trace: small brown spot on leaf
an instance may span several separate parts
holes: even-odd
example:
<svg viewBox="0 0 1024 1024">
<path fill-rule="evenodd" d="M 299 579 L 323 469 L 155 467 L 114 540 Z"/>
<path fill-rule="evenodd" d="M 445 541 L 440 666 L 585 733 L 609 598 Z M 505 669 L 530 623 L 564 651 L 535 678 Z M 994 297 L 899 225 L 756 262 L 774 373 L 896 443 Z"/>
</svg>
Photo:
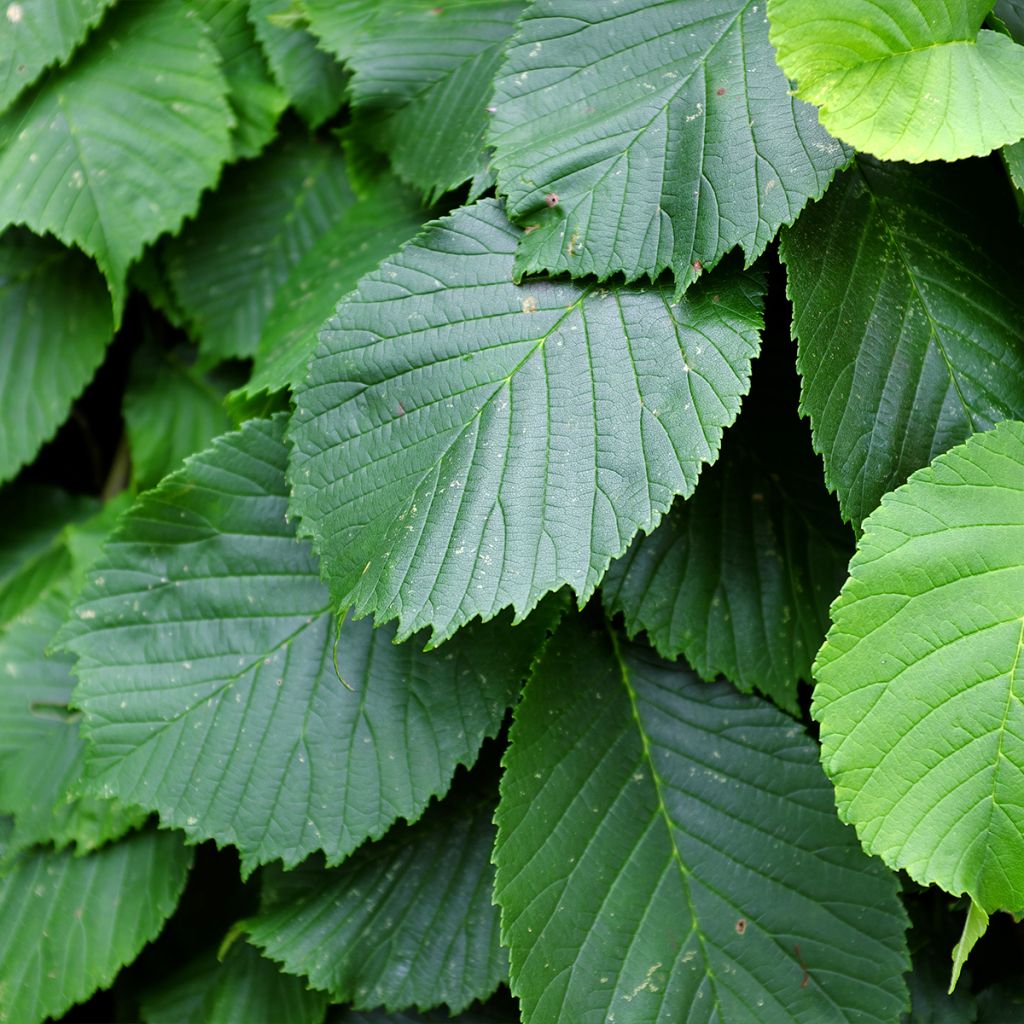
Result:
<svg viewBox="0 0 1024 1024">
<path fill-rule="evenodd" d="M 741 917 L 737 921 L 735 925 L 735 930 L 738 935 L 743 935 L 747 928 L 747 923 L 746 919 Z"/>
<path fill-rule="evenodd" d="M 726 93 L 726 89 L 723 87 L 719 87 L 716 91 L 716 95 L 721 96 L 722 96 Z"/>
<path fill-rule="evenodd" d="M 545 196 L 545 201 L 548 207 L 552 208 L 558 205 L 559 201 L 558 194 L 551 192 Z"/>
<path fill-rule="evenodd" d="M 522 312 L 527 313 L 535 313 L 538 307 L 536 300 L 533 296 L 526 296 L 522 301 Z"/>
</svg>

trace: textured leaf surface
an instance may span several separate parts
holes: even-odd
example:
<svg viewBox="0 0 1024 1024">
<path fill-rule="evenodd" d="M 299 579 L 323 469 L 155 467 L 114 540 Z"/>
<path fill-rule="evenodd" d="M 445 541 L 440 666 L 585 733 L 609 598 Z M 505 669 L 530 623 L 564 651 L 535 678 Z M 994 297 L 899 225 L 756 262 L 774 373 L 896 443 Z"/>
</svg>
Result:
<svg viewBox="0 0 1024 1024">
<path fill-rule="evenodd" d="M 297 24 L 280 25 L 274 19 L 287 18 L 295 13 L 291 0 L 248 0 L 249 17 L 266 55 L 274 76 L 301 115 L 314 128 L 338 111 L 346 97 L 346 75 L 328 54 L 317 48 L 315 38 Z"/>
<path fill-rule="evenodd" d="M 798 367 L 803 378 L 802 411 L 810 416 L 815 446 L 824 456 L 828 485 L 837 492 L 845 516 L 858 525 L 883 496 L 939 453 L 1003 419 L 1024 416 L 1024 295 L 1020 290 L 1024 260 L 1004 222 L 1015 218 L 1012 208 L 999 206 L 1007 190 L 990 168 L 911 168 L 860 158 L 784 237 L 781 252 L 786 264 L 798 347 Z"/>
<path fill-rule="evenodd" d="M 51 1016 L 58 1017 L 70 1006 L 110 983 L 123 965 L 134 960 L 145 944 L 154 938 L 177 903 L 193 857 L 176 833 L 145 831 L 84 857 L 46 851 L 25 855 L 0 878 L 0 961 L 3 965 L 3 984 L 0 988 L 0 1020 L 30 1024 Z"/>
<path fill-rule="evenodd" d="M 5 9 L 6 21 L 0 34 L 0 111 L 4 110 L 27 85 L 31 84 L 48 65 L 65 61 L 83 40 L 91 28 L 98 24 L 113 0 L 22 0 L 7 4 Z"/>
<path fill-rule="evenodd" d="M 1024 137 L 1024 49 L 1002 33 L 979 29 L 993 0 L 768 0 L 772 40 L 782 70 L 797 83 L 797 97 L 819 105 L 821 122 L 830 132 L 854 147 L 887 160 L 956 160 L 985 153 Z"/>
<path fill-rule="evenodd" d="M 167 267 L 174 291 L 209 362 L 253 355 L 279 287 L 286 282 L 295 265 L 354 203 L 340 149 L 335 145 L 289 133 L 259 159 L 240 164 L 226 173 L 220 187 L 204 202 L 198 219 L 167 246 Z"/>
<path fill-rule="evenodd" d="M 368 621 L 347 622 L 336 641 L 336 622 L 313 555 L 286 520 L 284 423 L 280 419 L 250 422 L 241 432 L 226 436 L 140 501 L 111 541 L 75 609 L 80 685 L 75 695 L 90 746 L 90 762 L 99 790 L 159 812 L 164 822 L 182 828 L 191 836 L 237 844 L 247 867 L 279 857 L 291 866 L 318 848 L 336 863 L 367 838 L 381 835 L 397 817 L 418 818 L 431 796 L 446 791 L 456 766 L 474 761 L 483 737 L 495 734 L 545 633 L 544 618 L 512 633 L 501 623 L 468 631 L 436 654 L 422 653 L 423 639 L 395 647 L 393 628 L 373 630 Z"/>
<path fill-rule="evenodd" d="M 822 762 L 835 783 L 840 814 L 855 825 L 866 848 L 925 884 L 935 882 L 953 894 L 968 893 L 984 911 L 1024 909 L 1024 813 L 1019 796 L 1024 779 L 1024 709 L 1021 702 L 1024 574 L 1019 553 L 1024 537 L 1024 424 L 1006 423 L 946 453 L 889 496 L 867 522 L 845 586 L 833 610 L 833 627 L 815 665 L 816 685 L 812 713 L 821 722 Z"/>
<path fill-rule="evenodd" d="M 837 821 L 831 791 L 816 762 L 816 747 L 795 723 L 768 705 L 660 661 L 647 649 L 616 650 L 607 634 L 575 622 L 560 629 L 527 687 L 512 728 L 499 806 L 495 897 L 502 909 L 502 934 L 510 949 L 512 986 L 522 1002 L 524 1019 L 551 1022 L 695 1022 L 893 1021 L 904 1004 L 907 961 L 897 880 L 861 851 L 852 832 Z"/>
<path fill-rule="evenodd" d="M 253 377 L 243 390 L 250 396 L 294 387 L 301 381 L 316 347 L 318 330 L 334 311 L 340 299 L 355 287 L 357 281 L 414 235 L 427 215 L 413 195 L 388 176 L 377 181 L 363 199 L 340 214 L 293 269 L 287 280 L 277 289 L 276 298 L 264 324 L 255 358 Z"/>
<path fill-rule="evenodd" d="M 176 0 L 152 0 L 146 3 L 124 3 L 114 10 L 66 69 L 40 83 L 0 118 L 0 224 L 23 223 L 39 233 L 48 232 L 94 256 L 107 278 L 118 310 L 124 296 L 127 267 L 149 242 L 165 231 L 174 229 L 196 208 L 200 192 L 212 184 L 230 151 L 230 113 L 225 99 L 226 85 L 202 25 Z"/>
<path fill-rule="evenodd" d="M 493 843 L 492 804 L 468 800 L 448 801 L 431 809 L 416 826 L 395 829 L 382 841 L 363 848 L 341 867 L 325 871 L 311 864 L 281 879 L 278 901 L 250 923 L 252 941 L 291 972 L 308 976 L 314 986 L 329 992 L 334 1001 L 353 1003 L 357 1009 L 415 1007 L 426 1009 L 444 1003 L 457 1013 L 475 1000 L 490 995 L 507 974 L 507 955 L 499 944 L 498 913 L 492 902 L 494 871 L 490 859 Z"/>
<path fill-rule="evenodd" d="M 535 229 L 524 239 L 517 267 L 520 272 L 547 270 L 605 278 L 620 271 L 630 280 L 672 267 L 680 290 L 738 245 L 752 262 L 784 223 L 791 223 L 808 200 L 820 196 L 849 154 L 818 125 L 814 109 L 791 98 L 769 43 L 763 0 L 712 0 L 701 5 L 677 0 L 606 2 L 581 5 L 570 0 L 540 0 L 530 5 L 496 83 L 492 132 L 499 192 L 508 196 L 510 217 Z M 558 197 L 553 210 L 545 204 L 550 192 Z"/>
<path fill-rule="evenodd" d="M 738 421 L 725 438 L 722 458 L 703 475 L 692 498 L 676 502 L 654 533 L 637 538 L 623 558 L 613 562 L 601 587 L 605 608 L 623 614 L 630 636 L 643 630 L 658 651 L 671 660 L 682 654 L 705 680 L 724 675 L 746 693 L 756 688 L 788 711 L 798 712 L 797 683 L 811 680 L 811 664 L 829 626 L 829 607 L 844 579 L 853 544 L 822 484 L 820 464 L 810 447 L 807 426 L 778 408 L 788 395 L 757 386 L 776 383 L 755 373 L 754 386 Z"/>
<path fill-rule="evenodd" d="M 716 457 L 722 431 L 735 417 L 758 343 L 761 281 L 756 275 L 725 274 L 673 305 L 668 289 L 599 289 L 543 280 L 520 288 L 510 282 L 517 233 L 494 201 L 485 201 L 438 222 L 362 282 L 325 328 L 292 419 L 294 507 L 321 554 L 323 570 L 337 604 L 399 621 L 399 636 L 430 625 L 437 641 L 477 615 L 487 618 L 509 604 L 524 616 L 544 593 L 568 583 L 585 599 L 638 530 L 652 528 L 677 494 L 691 493 L 702 465 Z"/>
<path fill-rule="evenodd" d="M 358 3 L 354 10 L 337 12 L 322 4 L 309 6 L 310 28 L 327 42 L 337 40 L 337 52 L 353 72 L 351 88 L 354 109 L 372 122 L 372 143 L 386 153 L 398 175 L 434 198 L 472 178 L 485 167 L 484 139 L 488 117 L 487 108 L 503 47 L 525 5 L 517 0 L 477 0 L 439 5 L 430 0 L 382 0 L 371 13 Z"/>
<path fill-rule="evenodd" d="M 0 481 L 11 478 L 21 466 L 31 461 L 43 443 L 50 438 L 67 416 L 74 399 L 80 394 L 101 362 L 113 332 L 110 301 L 101 277 L 82 255 L 20 229 L 9 229 L 0 238 L 0 367 Z"/>
</svg>

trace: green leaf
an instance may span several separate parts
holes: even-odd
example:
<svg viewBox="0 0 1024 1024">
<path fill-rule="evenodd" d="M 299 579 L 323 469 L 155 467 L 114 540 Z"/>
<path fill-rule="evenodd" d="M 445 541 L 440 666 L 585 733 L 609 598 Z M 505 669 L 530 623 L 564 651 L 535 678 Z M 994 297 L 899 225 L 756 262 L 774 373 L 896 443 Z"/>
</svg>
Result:
<svg viewBox="0 0 1024 1024">
<path fill-rule="evenodd" d="M 59 1017 L 68 1007 L 111 983 L 121 967 L 135 959 L 145 944 L 154 938 L 178 902 L 193 856 L 175 833 L 144 831 L 82 858 L 46 850 L 23 856 L 0 879 L 0 961 L 3 965 L 3 983 L 0 987 L 0 1019 L 34 1024 L 48 1017 Z"/>
<path fill-rule="evenodd" d="M 538 0 L 530 5 L 496 83 L 492 131 L 499 192 L 508 196 L 510 217 L 530 230 L 521 247 L 516 272 L 552 271 L 606 278 L 621 271 L 629 281 L 671 267 L 680 291 L 738 245 L 750 263 L 762 252 L 782 224 L 792 223 L 808 200 L 819 197 L 849 153 L 817 125 L 814 109 L 790 98 L 787 81 L 775 65 L 764 14 L 764 0 L 720 0 L 700 5 L 674 0 L 655 4 L 630 0 L 583 11 L 575 0 Z"/>
<path fill-rule="evenodd" d="M 963 932 L 952 953 L 953 964 L 948 994 L 952 995 L 955 989 L 963 967 L 971 951 L 976 944 L 984 935 L 987 930 L 989 921 L 989 915 L 972 901 L 965 920 Z"/>
<path fill-rule="evenodd" d="M 87 259 L 49 239 L 38 238 L 21 229 L 9 229 L 0 236 L 0 320 L 4 325 L 0 340 L 0 482 L 12 478 L 20 467 L 31 461 L 68 415 L 72 402 L 81 393 L 102 361 L 113 331 L 110 301 L 101 277 Z"/>
<path fill-rule="evenodd" d="M 293 0 L 248 0 L 249 17 L 276 80 L 301 115 L 311 127 L 315 127 L 336 113 L 346 98 L 347 76 L 328 54 L 317 48 L 316 41 L 304 28 L 293 25 L 282 27 L 273 20 L 293 10 Z"/>
<path fill-rule="evenodd" d="M 371 14 L 358 3 L 353 11 L 335 11 L 319 3 L 306 6 L 311 30 L 322 37 L 326 45 L 342 36 L 336 51 L 353 73 L 351 87 L 353 110 L 371 126 L 368 136 L 375 146 L 387 153 L 397 174 L 423 191 L 430 201 L 472 178 L 485 168 L 484 138 L 488 119 L 487 106 L 504 47 L 525 4 L 517 0 L 478 0 L 437 5 L 433 0 L 382 0 Z M 361 31 L 338 33 L 338 20 L 361 23 Z"/>
<path fill-rule="evenodd" d="M 1020 288 L 1024 258 L 1004 222 L 1015 220 L 1012 207 L 1002 207 L 1007 191 L 990 166 L 910 168 L 861 158 L 784 236 L 780 252 L 786 264 L 803 387 L 801 410 L 810 417 L 816 450 L 823 454 L 828 485 L 837 492 L 844 515 L 856 525 L 911 473 L 973 432 L 1006 418 L 1024 416 L 1024 353 L 1020 326 L 1024 319 L 1024 297 Z"/>
<path fill-rule="evenodd" d="M 641 647 L 621 650 L 603 629 L 590 629 L 576 621 L 557 633 L 527 687 L 511 731 L 497 817 L 495 897 L 502 909 L 502 937 L 510 949 L 512 988 L 522 1002 L 524 1020 L 595 1024 L 613 1019 L 639 1024 L 686 1021 L 816 1022 L 893 1021 L 905 1003 L 905 922 L 895 878 L 861 852 L 853 833 L 837 822 L 830 788 L 819 770 L 815 745 L 793 721 L 760 700 L 736 694 L 727 684 L 706 684 Z"/>
<path fill-rule="evenodd" d="M 131 451 L 133 479 L 138 489 L 144 490 L 154 486 L 188 456 L 206 447 L 214 437 L 229 430 L 232 424 L 224 407 L 224 401 L 234 375 L 225 371 L 202 374 L 190 362 L 186 353 L 165 350 L 150 342 L 142 346 L 133 358 L 128 385 L 123 402 L 123 414 Z"/>
<path fill-rule="evenodd" d="M 329 1016 L 329 1024 L 519 1024 L 519 1014 L 513 1011 L 503 1011 L 486 1006 L 479 1008 L 471 1008 L 464 1013 L 453 1016 L 443 1010 L 423 1013 L 397 1011 L 392 1013 L 382 1010 L 366 1011 L 346 1010 L 337 1015 Z"/>
<path fill-rule="evenodd" d="M 278 291 L 300 260 L 354 203 L 340 148 L 297 133 L 288 133 L 260 158 L 234 166 L 226 173 L 220 187 L 204 201 L 199 217 L 165 247 L 168 272 L 177 299 L 188 318 L 208 364 L 253 354 Z"/>
<path fill-rule="evenodd" d="M 797 83 L 796 96 L 819 106 L 820 123 L 845 143 L 889 161 L 957 160 L 985 153 L 1024 137 L 1024 49 L 1002 33 L 979 29 L 994 0 L 936 4 L 928 0 L 813 0 L 768 0 L 771 39 L 781 69 Z"/>
<path fill-rule="evenodd" d="M 0 111 L 6 109 L 26 86 L 31 84 L 48 65 L 65 62 L 115 0 L 17 0 L 5 5 L 6 25 L 0 35 Z"/>
<path fill-rule="evenodd" d="M 953 894 L 967 893 L 983 911 L 1024 909 L 1024 813 L 1019 796 L 1024 779 L 1024 710 L 1020 699 L 1024 572 L 1019 554 L 1024 537 L 1024 424 L 1009 422 L 952 449 L 883 500 L 879 509 L 868 519 L 845 586 L 832 611 L 833 625 L 818 658 L 812 715 L 821 723 L 822 761 L 835 784 L 840 815 L 855 825 L 865 848 L 923 884 L 936 883 Z"/>
<path fill-rule="evenodd" d="M 457 1013 L 476 999 L 488 997 L 507 975 L 507 955 L 500 945 L 498 915 L 492 901 L 494 870 L 489 860 L 494 839 L 493 803 L 451 799 L 431 809 L 416 826 L 397 828 L 381 841 L 363 848 L 341 867 L 326 871 L 313 862 L 282 878 L 278 901 L 249 922 L 251 940 L 292 973 L 307 975 L 314 986 L 329 992 L 334 1001 L 351 1003 L 358 1009 L 416 1007 L 423 1010 L 444 1003 Z"/>
<path fill-rule="evenodd" d="M 147 1024 L 203 1024 L 202 1015 L 204 1000 L 212 990 L 222 969 L 216 949 L 213 948 L 178 967 L 160 979 L 159 983 L 141 994 L 139 1016 Z"/>
<path fill-rule="evenodd" d="M 247 18 L 247 5 L 239 0 L 188 0 L 190 8 L 196 11 L 210 29 L 212 39 L 221 57 L 222 69 L 230 90 L 229 101 L 236 120 L 233 137 L 233 159 L 256 156 L 274 137 L 277 123 L 288 102 L 287 97 L 272 79 L 253 29 Z"/>
<path fill-rule="evenodd" d="M 399 637 L 430 625 L 436 644 L 477 615 L 488 619 L 510 604 L 522 619 L 544 594 L 568 582 L 584 601 L 638 530 L 651 530 L 677 494 L 691 494 L 702 465 L 715 459 L 723 430 L 735 418 L 759 342 L 761 279 L 755 275 L 724 273 L 675 304 L 669 288 L 600 288 L 540 280 L 519 288 L 510 281 L 517 235 L 495 201 L 484 201 L 439 221 L 359 284 L 325 328 L 307 378 L 295 395 L 290 473 L 303 532 L 313 535 L 335 603 L 399 622 Z"/>
<path fill-rule="evenodd" d="M 339 215 L 294 268 L 286 281 L 277 289 L 275 301 L 265 321 L 255 357 L 253 376 L 242 392 L 251 399 L 261 393 L 296 387 L 306 373 L 306 368 L 316 348 L 318 330 L 334 311 L 339 300 L 354 288 L 360 277 L 374 268 L 416 233 L 426 214 L 416 197 L 388 176 L 378 180 L 365 197 Z"/>
<path fill-rule="evenodd" d="M 346 64 L 355 55 L 358 46 L 380 18 L 392 16 L 395 3 L 404 2 L 409 3 L 415 0 L 350 0 L 340 4 L 334 0 L 302 0 L 301 8 L 309 24 L 310 31 L 316 35 L 325 49 L 335 54 Z"/>
<path fill-rule="evenodd" d="M 656 531 L 635 540 L 623 558 L 611 564 L 601 588 L 606 609 L 624 614 L 626 628 L 631 637 L 644 629 L 654 647 L 670 660 L 682 655 L 705 680 L 723 675 L 746 693 L 755 688 L 795 715 L 798 711 L 797 683 L 811 678 L 811 664 L 829 626 L 828 610 L 845 577 L 851 550 L 850 538 L 821 482 L 820 464 L 811 450 L 805 424 L 780 412 L 778 388 L 772 389 L 772 401 L 757 405 L 758 381 L 739 419 L 726 438 L 722 458 L 703 475 L 692 498 L 676 502 Z"/>
<path fill-rule="evenodd" d="M 422 640 L 396 647 L 393 628 L 373 630 L 368 621 L 347 621 L 338 635 L 335 618 L 308 543 L 299 542 L 286 519 L 284 418 L 250 422 L 238 433 L 226 436 L 146 495 L 122 522 L 74 610 L 71 647 L 80 657 L 75 698 L 90 745 L 89 761 L 98 791 L 159 812 L 163 821 L 192 836 L 238 845 L 245 869 L 279 857 L 292 866 L 317 849 L 336 864 L 367 838 L 380 836 L 398 818 L 415 819 L 433 795 L 446 792 L 456 765 L 473 763 L 484 737 L 496 734 L 549 624 L 546 615 L 513 633 L 502 623 L 469 630 L 438 653 L 422 653 Z"/>
<path fill-rule="evenodd" d="M 148 243 L 165 231 L 174 230 L 196 209 L 201 191 L 213 184 L 230 150 L 231 115 L 225 99 L 226 85 L 202 25 L 176 0 L 152 0 L 146 3 L 124 3 L 114 10 L 67 69 L 43 81 L 0 118 L 0 224 L 23 223 L 39 233 L 48 232 L 94 256 L 107 279 L 118 313 L 124 300 L 126 271 Z"/>
</svg>

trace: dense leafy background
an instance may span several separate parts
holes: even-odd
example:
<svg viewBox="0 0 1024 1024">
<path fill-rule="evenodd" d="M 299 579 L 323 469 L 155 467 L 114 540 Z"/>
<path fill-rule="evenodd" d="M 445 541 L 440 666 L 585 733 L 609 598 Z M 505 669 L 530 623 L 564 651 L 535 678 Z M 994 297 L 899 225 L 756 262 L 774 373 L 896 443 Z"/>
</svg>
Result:
<svg viewBox="0 0 1024 1024">
<path fill-rule="evenodd" d="M 0 1021 L 291 1022 L 298 1024 L 569 1024 L 995 1022 L 1023 1021 L 1024 790 L 1024 336 L 1024 5 L 1018 0 L 598 0 L 16 0 L 0 8 L 0 963 Z"/>
</svg>

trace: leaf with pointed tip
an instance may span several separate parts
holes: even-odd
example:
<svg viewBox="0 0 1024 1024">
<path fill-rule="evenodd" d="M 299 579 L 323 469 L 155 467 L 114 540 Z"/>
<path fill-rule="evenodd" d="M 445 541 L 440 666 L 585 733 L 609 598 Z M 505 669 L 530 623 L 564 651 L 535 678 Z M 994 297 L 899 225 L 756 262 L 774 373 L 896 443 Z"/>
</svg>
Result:
<svg viewBox="0 0 1024 1024">
<path fill-rule="evenodd" d="M 512 632 L 505 622 L 473 628 L 437 653 L 423 653 L 421 641 L 395 646 L 393 628 L 373 630 L 369 621 L 347 621 L 337 635 L 335 615 L 308 544 L 297 540 L 286 518 L 284 418 L 249 422 L 240 432 L 226 436 L 142 498 L 108 544 L 73 612 L 70 646 L 79 655 L 76 703 L 81 709 L 96 790 L 154 811 L 193 837 L 238 845 L 245 870 L 278 857 L 290 866 L 319 849 L 335 864 L 368 838 L 381 836 L 397 818 L 416 819 L 433 796 L 446 791 L 457 765 L 473 763 L 484 737 L 496 734 L 549 624 L 546 615 Z M 493 651 L 507 651 L 497 663 Z"/>
<path fill-rule="evenodd" d="M 45 850 L 23 855 L 0 878 L 0 961 L 3 965 L 3 983 L 0 987 L 0 1019 L 36 1024 L 48 1017 L 58 1017 L 73 1004 L 111 983 L 122 966 L 134 960 L 144 945 L 155 937 L 176 905 L 188 874 L 193 854 L 175 833 L 147 830 L 81 858 Z"/>
<path fill-rule="evenodd" d="M 985 166 L 915 167 L 886 164 L 862 156 L 783 237 L 781 248 L 793 305 L 798 367 L 803 379 L 801 410 L 810 417 L 815 447 L 824 456 L 827 485 L 836 491 L 845 517 L 858 525 L 886 493 L 938 454 L 1004 418 L 1024 416 L 1024 350 L 1020 326 L 1024 319 L 1024 256 L 1002 224 L 1015 213 L 998 205 L 1008 192 L 993 169 Z"/>
<path fill-rule="evenodd" d="M 0 224 L 22 223 L 39 233 L 50 232 L 94 257 L 108 280 L 116 314 L 124 303 L 126 271 L 148 243 L 165 231 L 174 230 L 196 209 L 201 191 L 213 184 L 230 151 L 231 116 L 226 99 L 227 87 L 202 24 L 176 0 L 152 0 L 146 3 L 125 3 L 114 9 L 68 66 L 27 92 L 0 119 Z"/>
<path fill-rule="evenodd" d="M 967 893 L 985 911 L 1024 909 L 1024 808 L 1019 797 L 1024 780 L 1024 705 L 1021 700 L 1024 571 L 1019 554 L 1024 540 L 1024 424 L 1009 421 L 950 450 L 887 497 L 867 521 L 847 581 L 832 610 L 833 625 L 816 663 L 812 714 L 821 723 L 822 763 L 835 784 L 840 815 L 855 825 L 866 849 L 923 884 L 935 883 L 953 894 Z"/>
<path fill-rule="evenodd" d="M 102 18 L 113 0 L 22 0 L 7 4 L 5 11 L 7 23 L 0 35 L 0 111 L 6 109 L 22 91 L 36 79 L 45 68 L 53 64 L 65 62 Z"/>
<path fill-rule="evenodd" d="M 891 161 L 957 160 L 980 155 L 1024 137 L 1024 49 L 999 32 L 980 30 L 994 0 L 954 0 L 768 0 L 770 35 L 781 69 L 796 82 L 798 98 L 818 105 L 821 123 L 836 136 L 857 149 Z"/>
<path fill-rule="evenodd" d="M 22 229 L 11 228 L 0 237 L 0 374 L 0 483 L 14 476 L 21 466 L 30 462 L 67 416 L 73 401 L 83 390 L 102 361 L 113 332 L 110 300 L 102 279 L 88 259 L 48 238 L 39 238 Z"/>
<path fill-rule="evenodd" d="M 217 190 L 205 199 L 199 217 L 165 247 L 166 262 L 173 290 L 190 323 L 207 364 L 253 354 L 280 287 L 284 285 L 293 269 L 355 201 L 347 180 L 343 156 L 338 146 L 289 132 L 259 158 L 230 168 Z"/>
<path fill-rule="evenodd" d="M 313 536 L 334 601 L 385 621 L 398 618 L 400 638 L 429 625 L 435 644 L 478 615 L 488 619 L 510 604 L 523 618 L 544 594 L 568 583 L 584 601 L 638 530 L 651 530 L 677 494 L 691 494 L 702 466 L 716 458 L 722 432 L 735 418 L 759 341 L 761 280 L 756 274 L 722 273 L 675 304 L 669 288 L 600 288 L 546 280 L 519 287 L 510 282 L 517 234 L 495 201 L 484 201 L 437 222 L 363 281 L 325 328 L 306 379 L 297 391 L 290 435 L 294 448 L 289 471 L 302 532 Z"/>
<path fill-rule="evenodd" d="M 819 197 L 850 154 L 817 124 L 814 108 L 790 98 L 786 79 L 775 65 L 762 0 L 720 0 L 696 5 L 682 0 L 635 0 L 582 7 L 573 0 L 538 0 L 530 5 L 497 79 L 490 142 L 494 144 L 499 193 L 508 196 L 510 217 L 532 229 L 521 243 L 516 273 L 551 271 L 606 278 L 621 271 L 629 281 L 671 268 L 680 291 L 738 245 L 750 263 L 761 253 L 781 225 L 793 222 L 808 200 Z"/>
<path fill-rule="evenodd" d="M 329 992 L 334 1001 L 352 1003 L 357 1009 L 449 1006 L 456 1014 L 477 999 L 487 998 L 507 975 L 507 955 L 500 945 L 497 911 L 492 902 L 494 870 L 490 862 L 494 836 L 492 802 L 464 799 L 433 806 L 416 826 L 398 827 L 380 842 L 364 847 L 342 866 L 327 871 L 312 862 L 281 878 L 276 901 L 248 922 L 251 941 L 292 973 L 306 975 L 314 986 Z"/>
<path fill-rule="evenodd" d="M 952 953 L 953 965 L 948 990 L 949 996 L 954 993 L 962 970 L 972 949 L 983 936 L 987 930 L 989 922 L 989 915 L 972 901 L 969 906 L 965 920 L 962 934 L 955 946 Z"/>
<path fill-rule="evenodd" d="M 816 746 L 792 720 L 760 700 L 738 694 L 725 684 L 707 684 L 640 647 L 622 650 L 603 628 L 589 629 L 578 620 L 560 628 L 528 684 L 511 730 L 498 811 L 495 897 L 502 909 L 502 934 L 510 950 L 512 988 L 522 1002 L 524 1020 L 592 1024 L 614 1018 L 635 1024 L 687 1022 L 890 1022 L 907 1001 L 902 972 L 909 967 L 897 879 L 860 850 L 853 832 L 837 822 L 831 790 L 818 765 Z"/>
</svg>

